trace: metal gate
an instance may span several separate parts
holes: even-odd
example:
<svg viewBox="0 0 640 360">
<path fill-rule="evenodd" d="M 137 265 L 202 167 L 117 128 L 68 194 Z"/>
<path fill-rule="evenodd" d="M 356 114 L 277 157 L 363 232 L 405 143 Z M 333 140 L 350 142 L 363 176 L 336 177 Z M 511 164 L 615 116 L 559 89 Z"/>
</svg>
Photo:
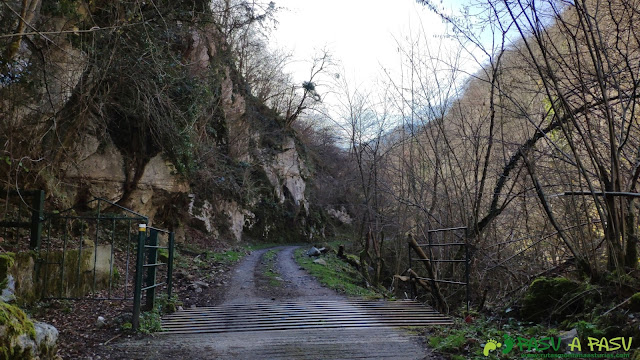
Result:
<svg viewBox="0 0 640 360">
<path fill-rule="evenodd" d="M 133 298 L 135 265 L 137 249 L 137 228 L 139 223 L 148 223 L 148 217 L 104 199 L 97 198 L 80 206 L 46 215 L 42 223 L 42 243 L 39 250 L 39 256 L 36 266 L 36 277 L 41 283 L 41 298 L 46 299 L 84 299 L 107 300 L 127 300 Z"/>
<path fill-rule="evenodd" d="M 166 288 L 168 298 L 172 298 L 172 280 L 175 238 L 174 233 L 164 230 L 146 226 L 146 224 L 139 224 L 139 232 L 138 236 L 135 287 L 132 324 L 134 329 L 138 329 L 143 293 L 145 293 L 146 304 L 145 310 L 153 310 L 156 294 L 156 290 Z M 159 259 L 159 251 L 167 250 L 165 262 Z M 158 281 L 158 273 L 166 273 L 166 281 Z M 163 237 L 166 237 L 166 246 L 160 246 L 161 241 L 158 240 Z M 143 281 L 145 270 L 147 278 Z"/>
<path fill-rule="evenodd" d="M 454 233 L 460 231 L 466 230 L 466 227 L 456 227 L 428 230 L 427 233 L 427 244 L 421 244 L 414 240 L 410 240 L 408 244 L 408 256 L 411 284 L 411 298 L 417 297 L 417 288 L 415 285 L 417 281 L 426 282 L 431 286 L 431 292 L 440 294 L 438 283 L 461 286 L 465 286 L 465 300 L 467 311 L 469 310 L 470 295 L 469 286 L 470 261 L 469 250 L 469 245 L 465 238 Z M 415 262 L 422 262 L 430 274 L 425 277 L 418 275 L 412 267 Z M 464 264 L 464 279 L 454 278 L 457 274 L 455 267 L 460 264 Z M 444 270 L 440 264 L 448 264 L 450 268 Z M 448 273 L 450 277 L 445 279 L 440 276 L 444 273 Z M 447 239 L 446 234 L 453 234 L 453 240 Z M 434 238 L 436 235 L 444 235 L 439 239 Z M 457 249 L 454 254 L 449 250 Z M 427 254 L 421 249 L 427 248 Z M 418 255 L 417 259 L 414 255 Z"/>
<path fill-rule="evenodd" d="M 143 298 L 148 309 L 153 309 L 157 290 L 165 290 L 171 298 L 174 246 L 174 232 L 148 227 L 148 217 L 100 197 L 64 211 L 44 213 L 44 191 L 4 191 L 5 210 L 0 226 L 6 237 L 11 235 L 13 250 L 19 252 L 31 249 L 35 251 L 34 262 L 34 288 L 38 289 L 38 297 L 44 299 L 133 300 L 133 315 L 132 324 L 137 328 Z M 29 233 L 28 248 L 25 235 Z M 14 202 L 6 201 L 18 197 Z"/>
</svg>

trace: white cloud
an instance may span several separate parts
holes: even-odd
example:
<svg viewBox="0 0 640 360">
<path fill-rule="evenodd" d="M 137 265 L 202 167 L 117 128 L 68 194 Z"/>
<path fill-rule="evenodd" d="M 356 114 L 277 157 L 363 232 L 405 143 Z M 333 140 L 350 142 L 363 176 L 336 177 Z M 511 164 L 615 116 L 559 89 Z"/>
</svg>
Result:
<svg viewBox="0 0 640 360">
<path fill-rule="evenodd" d="M 274 34 L 272 46 L 292 50 L 296 61 L 290 68 L 297 81 L 303 81 L 309 72 L 309 64 L 303 61 L 310 61 L 317 51 L 326 47 L 335 59 L 339 60 L 348 75 L 357 83 L 366 83 L 379 75 L 381 66 L 390 67 L 396 66 L 398 59 L 397 46 L 394 38 L 412 31 L 421 31 L 420 26 L 421 21 L 428 36 L 443 34 L 445 27 L 437 16 L 412 0 L 276 0 L 276 5 L 287 9 L 278 13 L 277 18 L 280 23 Z"/>
</svg>

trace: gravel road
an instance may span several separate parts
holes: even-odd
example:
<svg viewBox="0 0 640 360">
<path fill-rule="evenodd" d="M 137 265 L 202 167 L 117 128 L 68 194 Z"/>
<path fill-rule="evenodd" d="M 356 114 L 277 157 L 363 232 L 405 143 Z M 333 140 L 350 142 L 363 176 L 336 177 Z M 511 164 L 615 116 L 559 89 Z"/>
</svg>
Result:
<svg viewBox="0 0 640 360">
<path fill-rule="evenodd" d="M 305 359 L 443 359 L 426 348 L 419 338 L 401 330 L 387 327 L 376 328 L 349 328 L 252 331 L 227 333 L 182 335 L 158 334 L 147 338 L 135 340 L 127 340 L 108 346 L 109 359 Z M 265 262 L 264 255 L 269 249 L 255 251 L 246 257 L 235 267 L 231 282 L 222 305 L 244 305 L 254 303 L 317 300 L 347 300 L 344 297 L 322 286 L 295 263 L 293 253 L 296 247 L 284 246 L 275 248 L 278 252 L 276 260 L 270 263 Z M 261 285 L 261 278 L 264 274 L 265 266 L 271 266 L 278 275 L 279 286 L 270 288 Z"/>
</svg>

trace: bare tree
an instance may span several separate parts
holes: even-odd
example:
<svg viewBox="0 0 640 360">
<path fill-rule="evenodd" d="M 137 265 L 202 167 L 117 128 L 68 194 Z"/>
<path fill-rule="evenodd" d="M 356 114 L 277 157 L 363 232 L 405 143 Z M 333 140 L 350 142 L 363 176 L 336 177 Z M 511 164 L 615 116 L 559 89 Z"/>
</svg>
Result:
<svg viewBox="0 0 640 360">
<path fill-rule="evenodd" d="M 384 93 L 379 99 L 374 95 L 353 87 L 345 75 L 341 73 L 336 78 L 336 87 L 339 92 L 338 97 L 340 104 L 336 110 L 338 118 L 333 120 L 340 126 L 348 140 L 350 157 L 357 173 L 355 181 L 359 190 L 360 197 L 357 201 L 356 211 L 358 216 L 359 240 L 361 246 L 360 259 L 360 268 L 363 276 L 367 282 L 376 286 L 382 282 L 385 265 L 384 257 L 385 235 L 385 229 L 388 224 L 385 215 L 386 206 L 388 202 L 383 199 L 381 183 L 383 179 L 381 167 L 385 157 L 389 150 L 385 142 L 385 134 L 389 126 L 389 112 L 384 101 Z M 373 266 L 373 274 L 369 273 L 368 267 Z"/>
<path fill-rule="evenodd" d="M 530 176 L 541 207 L 580 270 L 596 278 L 598 273 L 594 248 L 598 248 L 598 239 L 591 238 L 588 246 L 577 246 L 586 234 L 581 231 L 567 231 L 558 219 L 589 220 L 590 214 L 595 214 L 603 228 L 609 267 L 621 270 L 623 265 L 636 266 L 637 236 L 635 232 L 632 199 L 618 196 L 622 192 L 635 190 L 638 178 L 637 127 L 633 120 L 638 96 L 637 63 L 638 38 L 634 35 L 635 3 L 630 0 L 614 4 L 597 0 L 576 2 L 523 0 L 511 2 L 485 1 L 479 6 L 492 24 L 513 40 L 508 51 L 517 55 L 532 75 L 532 84 L 538 84 L 539 94 L 532 98 L 545 105 L 544 111 L 530 112 L 504 82 L 491 82 L 491 90 L 510 102 L 512 110 L 519 110 L 535 131 L 505 157 L 505 163 L 494 184 L 491 199 L 484 211 L 476 211 L 475 220 L 469 228 L 474 236 L 481 234 L 506 210 L 510 201 L 505 201 L 505 191 L 510 191 L 515 177 L 525 167 Z M 563 213 L 553 203 L 576 203 L 575 199 L 550 198 L 549 190 L 557 192 L 568 190 L 586 191 L 592 195 L 579 202 L 580 206 Z M 472 34 L 459 19 L 447 14 L 432 1 L 422 1 L 436 11 L 466 39 L 473 38 Z M 552 171 L 562 168 L 566 176 L 551 173 L 539 178 L 535 168 L 548 168 Z M 491 61 L 491 67 L 499 72 L 509 71 L 506 67 Z"/>
</svg>

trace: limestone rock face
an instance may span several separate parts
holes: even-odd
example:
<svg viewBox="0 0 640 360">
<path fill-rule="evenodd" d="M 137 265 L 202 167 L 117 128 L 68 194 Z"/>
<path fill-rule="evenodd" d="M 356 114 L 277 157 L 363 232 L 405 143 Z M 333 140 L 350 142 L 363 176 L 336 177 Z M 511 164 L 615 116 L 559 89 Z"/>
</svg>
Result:
<svg viewBox="0 0 640 360">
<path fill-rule="evenodd" d="M 269 162 L 264 163 L 264 169 L 270 182 L 273 186 L 280 203 L 284 203 L 288 196 L 296 206 L 304 210 L 308 216 L 309 205 L 305 197 L 306 184 L 304 178 L 308 176 L 308 171 L 301 159 L 296 148 L 294 139 L 287 136 L 281 150 Z"/>
<path fill-rule="evenodd" d="M 221 102 L 229 132 L 228 136 L 229 152 L 230 157 L 238 161 L 250 162 L 251 158 L 249 154 L 249 143 L 251 136 L 250 127 L 245 118 L 246 106 L 245 98 L 234 92 L 234 85 L 228 67 L 225 72 L 225 76 L 221 85 Z"/>
<path fill-rule="evenodd" d="M 141 188 L 149 187 L 148 188 L 164 190 L 171 193 L 183 193 L 189 191 L 189 185 L 175 174 L 177 173 L 174 165 L 170 162 L 163 159 L 161 155 L 157 155 L 150 160 L 146 166 L 138 186 Z"/>
<path fill-rule="evenodd" d="M 38 360 L 53 359 L 60 359 L 57 355 L 57 348 L 58 330 L 54 327 L 52 325 L 36 321 L 34 322 L 35 334 L 35 339 L 27 334 L 21 334 L 12 341 L 13 347 L 13 355 L 27 360 L 30 359 Z"/>
<path fill-rule="evenodd" d="M 100 144 L 95 136 L 88 135 L 78 144 L 79 161 L 75 164 L 69 165 L 67 171 L 67 178 L 86 180 L 94 184 L 92 188 L 95 196 L 102 195 L 106 198 L 117 198 L 121 193 L 122 184 L 126 179 L 124 160 L 122 154 L 110 141 L 105 144 L 103 149 L 100 149 Z M 138 184 L 140 188 L 146 189 L 150 188 L 164 190 L 170 192 L 187 192 L 189 185 L 177 175 L 175 168 L 170 162 L 164 160 L 160 154 L 150 160 L 145 167 L 143 174 Z M 111 184 L 111 186 L 99 184 Z"/>
<path fill-rule="evenodd" d="M 0 97 L 0 109 L 6 109 L 7 119 L 18 124 L 33 124 L 45 134 L 58 134 L 56 146 L 61 146 L 64 151 L 53 157 L 57 167 L 47 176 L 42 176 L 48 199 L 54 199 L 56 209 L 66 209 L 97 197 L 116 202 L 122 200 L 120 204 L 148 217 L 151 223 L 170 222 L 172 216 L 176 218 L 172 225 L 177 233 L 185 233 L 185 223 L 195 226 L 213 237 L 228 236 L 230 240 L 240 241 L 246 230 L 261 221 L 254 229 L 257 237 L 267 235 L 271 230 L 305 222 L 299 220 L 309 214 L 306 179 L 309 172 L 296 146 L 296 140 L 282 124 L 277 114 L 254 98 L 240 72 L 234 67 L 227 41 L 216 24 L 203 24 L 195 28 L 179 21 L 175 26 L 180 37 L 180 62 L 195 79 L 206 79 L 207 99 L 215 99 L 202 111 L 198 111 L 189 126 L 195 130 L 193 134 L 185 131 L 185 141 L 198 150 L 198 161 L 204 162 L 200 145 L 211 148 L 211 158 L 229 160 L 219 167 L 211 166 L 209 175 L 233 178 L 232 192 L 228 188 L 201 191 L 209 198 L 191 198 L 187 204 L 187 194 L 201 190 L 188 181 L 197 181 L 197 177 L 186 179 L 177 173 L 176 168 L 167 158 L 177 159 L 165 145 L 144 146 L 127 148 L 128 142 L 118 138 L 120 123 L 137 117 L 110 110 L 110 97 L 91 99 L 92 111 L 80 112 L 73 106 L 81 89 L 93 92 L 92 86 L 101 86 L 102 82 L 93 83 L 94 70 L 92 53 L 76 44 L 71 34 L 51 35 L 57 46 L 42 47 L 41 53 L 35 54 L 24 43 L 19 51 L 22 59 L 44 59 L 41 83 L 48 86 L 36 86 L 30 106 L 15 106 Z M 79 20 L 66 19 L 61 15 L 47 20 L 47 30 L 70 30 Z M 270 206 L 280 204 L 283 208 L 272 207 L 292 218 L 280 215 L 268 218 L 260 207 L 261 202 Z M 92 9 L 79 7 L 80 15 L 89 19 Z M 65 120 L 64 126 L 51 123 L 60 113 Z M 193 175 L 191 163 L 184 172 Z M 16 277 L 17 288 L 25 281 Z M 152 155 L 164 148 L 166 154 Z M 270 139 L 270 145 L 265 145 L 265 139 Z"/>
<path fill-rule="evenodd" d="M 127 178 L 124 159 L 121 153 L 111 141 L 104 139 L 102 144 L 94 135 L 87 135 L 77 145 L 76 149 L 78 162 L 68 165 L 66 171 L 67 181 L 81 183 L 87 187 L 91 197 L 99 197 L 111 200 L 119 200 L 124 194 L 124 184 Z M 178 175 L 172 163 L 163 159 L 162 155 L 155 155 L 146 165 L 136 188 L 132 193 L 131 208 L 153 219 L 158 207 L 158 201 L 153 201 L 165 193 L 186 193 L 190 190 L 188 183 Z"/>
<path fill-rule="evenodd" d="M 15 300 L 16 299 L 15 294 L 15 280 L 13 276 L 14 275 L 8 274 L 6 279 L 7 281 L 6 285 L 4 289 L 2 289 L 2 292 L 0 296 L 0 301 L 7 302 L 11 302 Z"/>
<path fill-rule="evenodd" d="M 343 206 L 341 209 L 337 210 L 338 209 L 329 208 L 327 209 L 327 213 L 344 224 L 350 224 L 354 221 Z"/>
<path fill-rule="evenodd" d="M 36 334 L 35 343 L 37 351 L 39 355 L 40 359 L 57 359 L 56 352 L 57 354 L 57 341 L 59 334 L 58 330 L 53 326 L 49 324 L 41 322 L 34 322 L 34 326 Z"/>
<path fill-rule="evenodd" d="M 236 241 L 240 241 L 242 238 L 242 234 L 245 226 L 250 227 L 255 216 L 251 211 L 241 208 L 234 200 L 229 202 L 223 202 L 222 205 L 223 212 L 228 215 L 230 226 L 230 232 L 234 237 Z"/>
<path fill-rule="evenodd" d="M 195 195 L 190 194 L 191 201 L 189 205 L 189 213 L 192 217 L 192 224 L 199 229 L 208 233 L 216 238 L 219 237 L 222 229 L 219 227 L 224 226 L 228 231 L 234 241 L 241 241 L 245 227 L 252 227 L 255 216 L 252 212 L 242 207 L 235 201 L 219 200 L 212 203 L 207 200 L 197 200 Z"/>
<path fill-rule="evenodd" d="M 87 57 L 85 53 L 74 47 L 67 41 L 56 42 L 57 46 L 48 48 L 48 67 L 47 71 L 48 95 L 43 97 L 43 101 L 46 105 L 51 98 L 51 103 L 48 104 L 51 110 L 61 107 L 71 98 L 74 89 L 73 85 L 78 83 L 81 79 L 85 68 L 87 64 Z M 59 64 L 64 64 L 64 66 L 56 66 Z M 65 25 L 62 23 L 60 29 Z"/>
<path fill-rule="evenodd" d="M 190 31 L 191 37 L 189 43 L 189 47 L 185 55 L 190 61 L 192 72 L 196 73 L 201 72 L 206 70 L 210 63 L 211 55 L 216 53 L 216 48 L 215 42 L 201 32 L 193 30 L 194 31 Z"/>
<path fill-rule="evenodd" d="M 91 184 L 90 191 L 92 196 L 110 199 L 115 199 L 121 197 L 123 192 L 122 185 L 126 178 L 124 172 L 124 161 L 122 155 L 112 143 L 107 143 L 102 150 L 98 148 L 100 144 L 97 138 L 93 136 L 86 136 L 78 145 L 79 161 L 74 164 L 68 164 L 66 171 L 66 177 L 71 181 Z"/>
<path fill-rule="evenodd" d="M 193 219 L 192 221 L 192 225 L 201 230 L 214 235 L 214 237 L 218 237 L 218 231 L 214 225 L 214 209 L 211 203 L 207 199 L 196 205 L 196 197 L 193 193 L 189 195 L 190 201 L 188 210 L 190 215 Z"/>
<path fill-rule="evenodd" d="M 67 41 L 59 37 L 54 37 L 56 46 L 43 47 L 40 54 L 33 54 L 25 42 L 22 42 L 20 51 L 24 60 L 37 56 L 45 59 L 42 83 L 48 86 L 40 86 L 24 92 L 35 92 L 31 99 L 38 99 L 29 106 L 11 106 L 10 100 L 0 98 L 0 107 L 5 113 L 4 119 L 11 122 L 11 125 L 23 124 L 34 119 L 45 119 L 54 115 L 70 98 L 74 88 L 83 75 L 87 62 L 86 54 L 75 48 Z M 41 121 L 39 126 L 48 126 L 46 121 Z M 30 62 L 25 60 L 25 67 Z"/>
</svg>

